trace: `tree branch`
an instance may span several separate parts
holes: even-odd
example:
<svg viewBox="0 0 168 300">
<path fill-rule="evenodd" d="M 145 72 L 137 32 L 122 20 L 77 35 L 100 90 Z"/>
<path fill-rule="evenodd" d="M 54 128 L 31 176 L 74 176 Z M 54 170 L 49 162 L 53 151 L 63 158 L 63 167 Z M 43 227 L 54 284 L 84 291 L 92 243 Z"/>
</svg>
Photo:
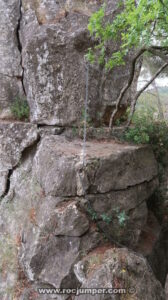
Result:
<svg viewBox="0 0 168 300">
<path fill-rule="evenodd" d="M 124 96 L 128 90 L 130 88 L 134 78 L 136 63 L 140 56 L 144 54 L 145 52 L 149 52 L 156 56 L 158 56 L 167 62 L 168 61 L 168 57 L 163 52 L 166 51 L 168 52 L 168 47 L 165 46 L 165 47 L 153 45 L 152 47 L 146 48 L 144 47 L 139 50 L 132 61 L 131 66 L 131 70 L 128 82 L 127 83 L 122 89 L 116 101 L 116 106 L 114 110 L 111 115 L 109 125 L 109 131 L 110 131 L 114 122 L 114 119 L 119 109 L 119 107 Z M 161 69 L 161 71 L 159 74 L 163 71 Z M 148 86 L 144 89 L 145 90 Z M 164 69 L 166 66 L 163 68 Z M 156 78 L 158 75 L 155 77 Z M 150 82 L 149 85 L 151 84 Z M 153 83 L 153 80 L 152 81 Z M 136 106 L 136 103 L 135 104 Z"/>
<path fill-rule="evenodd" d="M 143 88 L 142 88 L 136 93 L 136 97 L 139 97 L 149 86 L 160 74 L 168 65 L 168 62 L 167 62 L 161 67 L 160 68 L 149 81 L 145 84 Z"/>
<path fill-rule="evenodd" d="M 160 74 L 167 66 L 168 68 L 168 62 L 166 62 L 155 74 L 147 84 L 136 93 L 134 100 L 132 103 L 131 111 L 129 120 L 126 127 L 127 129 L 130 126 L 133 115 L 134 114 L 137 100 L 142 93 L 148 88 L 151 83 L 153 83 L 153 82 Z"/>
<path fill-rule="evenodd" d="M 157 95 L 149 91 L 145 92 L 150 95 L 152 95 L 152 96 L 157 98 Z"/>
<path fill-rule="evenodd" d="M 164 120 L 164 114 L 162 105 L 158 89 L 156 82 L 156 80 L 154 80 L 152 84 L 152 85 L 154 88 L 156 95 L 158 107 L 159 113 L 159 118 L 162 120 Z M 152 76 L 153 74 L 150 64 L 149 65 L 147 61 L 146 63 L 150 74 Z"/>
<path fill-rule="evenodd" d="M 132 62 L 131 66 L 131 70 L 129 79 L 127 83 L 122 89 L 116 101 L 116 107 L 112 114 L 111 115 L 109 125 L 109 130 L 111 130 L 113 123 L 115 117 L 118 111 L 120 105 L 123 98 L 123 97 L 131 85 L 133 81 L 134 77 L 135 70 L 136 64 L 137 61 L 140 56 L 146 51 L 148 50 L 145 48 L 143 48 L 138 51 L 138 52 L 135 56 Z"/>
<path fill-rule="evenodd" d="M 163 7 L 167 9 L 168 7 L 163 1 L 164 0 L 159 0 L 159 1 L 162 5 Z"/>
</svg>

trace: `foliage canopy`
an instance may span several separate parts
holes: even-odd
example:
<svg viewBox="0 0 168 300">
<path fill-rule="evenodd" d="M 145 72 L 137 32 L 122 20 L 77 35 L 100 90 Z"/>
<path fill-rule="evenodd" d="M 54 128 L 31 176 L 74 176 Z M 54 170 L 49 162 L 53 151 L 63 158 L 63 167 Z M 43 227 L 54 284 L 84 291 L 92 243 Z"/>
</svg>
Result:
<svg viewBox="0 0 168 300">
<path fill-rule="evenodd" d="M 128 123 L 129 126 L 134 113 L 137 100 L 143 91 L 168 67 L 168 0 L 124 0 L 119 1 L 117 11 L 109 12 L 105 4 L 96 12 L 91 16 L 88 27 L 90 34 L 94 37 L 96 42 L 92 49 L 90 48 L 86 58 L 93 64 L 97 58 L 100 65 L 101 63 L 107 70 L 111 70 L 116 66 L 124 65 L 128 54 L 132 48 L 136 52 L 132 59 L 130 75 L 126 84 L 121 91 L 116 101 L 116 109 L 112 112 L 109 124 L 109 130 L 111 128 L 123 98 L 128 89 L 130 88 L 134 78 L 137 62 L 144 54 L 152 54 L 154 58 L 155 56 L 165 62 L 156 72 L 147 84 L 139 91 L 134 95 L 134 99 L 132 100 L 130 117 Z M 117 50 L 111 49 L 110 45 L 112 41 L 114 45 L 117 45 Z"/>
<path fill-rule="evenodd" d="M 98 57 L 99 63 L 106 65 L 106 68 L 110 69 L 116 66 L 124 64 L 126 55 L 131 48 L 144 48 L 149 49 L 151 48 L 165 51 L 168 46 L 168 0 L 141 0 L 137 1 L 133 0 L 127 0 L 123 1 L 119 1 L 117 12 L 111 21 L 106 12 L 106 6 L 105 4 L 96 12 L 91 16 L 88 27 L 91 35 L 95 37 L 98 43 L 93 49 L 89 49 L 88 59 L 93 63 L 95 56 L 95 51 L 98 52 Z M 114 41 L 118 42 L 119 38 L 121 41 L 119 48 L 116 52 L 112 53 L 109 58 L 107 54 L 107 48 L 110 41 Z"/>
</svg>

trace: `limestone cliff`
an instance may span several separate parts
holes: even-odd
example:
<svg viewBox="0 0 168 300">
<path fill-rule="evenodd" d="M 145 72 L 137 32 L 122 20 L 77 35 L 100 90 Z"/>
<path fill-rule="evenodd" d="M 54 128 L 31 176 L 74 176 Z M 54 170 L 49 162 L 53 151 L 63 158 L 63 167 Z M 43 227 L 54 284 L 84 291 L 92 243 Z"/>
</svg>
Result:
<svg viewBox="0 0 168 300">
<path fill-rule="evenodd" d="M 86 144 L 86 166 L 82 164 L 83 141 L 74 135 L 73 126 L 81 126 L 86 84 L 85 78 L 86 74 L 84 56 L 89 46 L 96 42 L 90 38 L 87 29 L 88 17 L 102 4 L 102 0 L 21 0 L 0 0 L 0 52 L 1 56 L 0 65 L 0 227 L 0 300 L 67 299 L 120 299 L 165 300 L 163 285 L 166 281 L 156 276 L 157 265 L 153 272 L 147 260 L 148 256 L 156 258 L 155 246 L 159 240 L 160 228 L 157 223 L 157 234 L 150 245 L 150 250 L 144 251 L 142 242 L 144 230 L 148 226 L 151 213 L 148 208 L 147 202 L 158 186 L 158 167 L 153 152 L 149 147 L 121 144 L 110 138 L 104 139 L 90 139 Z M 129 76 L 131 52 L 126 65 L 106 74 L 101 66 L 89 66 L 89 94 L 88 113 L 93 126 L 106 123 L 115 104 L 116 98 Z M 47 295 L 39 294 L 39 288 L 71 288 L 75 289 L 80 288 L 113 288 L 127 289 L 124 295 L 115 294 L 85 295 Z M 11 113 L 11 106 L 17 96 L 22 99 L 26 96 L 30 109 L 30 121 L 17 121 Z M 107 8 L 112 18 L 117 8 L 118 0 L 107 0 Z M 133 91 L 129 91 L 124 99 L 121 111 L 125 109 Z M 111 45 L 114 50 L 118 45 Z"/>
<path fill-rule="evenodd" d="M 102 1 L 56 1 L 50 0 L 46 1 L 18 0 L 6 1 L 0 0 L 0 9 L 2 17 L 0 24 L 3 34 L 0 41 L 1 59 L 1 71 L 0 75 L 1 85 L 0 101 L 1 117 L 10 117 L 9 108 L 16 95 L 26 95 L 30 108 L 30 120 L 35 123 L 63 126 L 69 126 L 80 122 L 82 115 L 83 106 L 85 95 L 85 71 L 84 56 L 89 48 L 94 42 L 89 36 L 87 29 L 89 15 L 99 7 Z M 90 67 L 89 84 L 89 113 L 90 117 L 94 123 L 99 123 L 101 118 L 106 123 L 110 117 L 109 113 L 115 105 L 115 101 L 120 90 L 128 78 L 130 67 L 129 63 L 131 57 L 128 56 L 128 60 L 126 66 L 111 72 L 110 76 L 103 71 L 101 67 L 95 66 Z M 108 8 L 112 15 L 116 8 L 117 1 L 108 1 Z M 130 93 L 128 93 L 123 104 L 125 106 L 130 99 Z M 115 51 L 116 45 L 112 45 Z"/>
</svg>

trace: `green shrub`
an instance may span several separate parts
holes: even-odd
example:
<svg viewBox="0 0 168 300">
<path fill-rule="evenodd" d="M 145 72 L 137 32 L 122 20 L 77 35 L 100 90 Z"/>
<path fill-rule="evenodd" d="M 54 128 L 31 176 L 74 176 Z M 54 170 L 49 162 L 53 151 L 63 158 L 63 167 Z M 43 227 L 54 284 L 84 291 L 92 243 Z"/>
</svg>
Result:
<svg viewBox="0 0 168 300">
<path fill-rule="evenodd" d="M 146 103 L 143 98 L 143 102 L 138 103 L 133 119 L 133 123 L 131 127 L 127 129 L 123 136 L 124 140 L 138 144 L 150 144 L 153 149 L 156 158 L 158 162 L 158 174 L 160 184 L 161 184 L 149 200 L 148 203 L 148 209 L 152 210 L 159 221 L 160 225 L 164 221 L 165 216 L 167 216 L 166 197 L 167 191 L 164 190 L 164 181 L 165 169 L 168 165 L 168 124 L 163 120 L 159 120 L 158 110 L 156 106 L 154 107 L 153 103 L 146 101 Z"/>
<path fill-rule="evenodd" d="M 132 125 L 131 127 L 127 129 L 123 136 L 124 140 L 135 143 L 136 144 L 150 144 L 152 147 L 154 151 L 156 158 L 161 165 L 165 165 L 166 161 L 166 159 L 165 159 L 168 149 L 168 127 L 166 122 L 162 120 L 157 119 L 154 108 L 146 106 L 146 107 L 142 106 L 141 108 L 136 111 L 133 118 Z"/>
<path fill-rule="evenodd" d="M 11 111 L 14 117 L 19 120 L 27 120 L 29 117 L 29 107 L 26 99 L 24 98 L 16 97 L 12 105 L 11 106 Z"/>
<path fill-rule="evenodd" d="M 129 215 L 128 217 L 125 211 L 120 211 L 119 208 L 117 208 L 113 209 L 113 214 L 111 215 L 110 216 L 104 213 L 100 215 L 98 215 L 96 211 L 89 205 L 87 208 L 87 210 L 91 218 L 96 222 L 99 220 L 101 220 L 105 222 L 108 226 L 111 223 L 117 218 L 117 220 L 118 224 L 122 227 L 125 227 L 128 220 L 129 220 Z"/>
</svg>

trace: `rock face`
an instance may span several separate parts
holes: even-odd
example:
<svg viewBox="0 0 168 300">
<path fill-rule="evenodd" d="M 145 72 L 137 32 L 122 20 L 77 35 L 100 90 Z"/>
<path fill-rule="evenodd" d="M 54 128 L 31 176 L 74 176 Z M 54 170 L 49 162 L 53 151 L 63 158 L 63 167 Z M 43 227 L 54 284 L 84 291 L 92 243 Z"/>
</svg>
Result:
<svg viewBox="0 0 168 300">
<path fill-rule="evenodd" d="M 63 126 L 71 126 L 82 122 L 84 105 L 86 82 L 86 71 L 84 57 L 87 52 L 88 47 L 95 43 L 91 39 L 87 30 L 88 19 L 92 12 L 98 9 L 103 1 L 67 1 L 61 0 L 57 1 L 49 0 L 50 1 L 14 0 L 8 4 L 8 1 L 0 0 L 0 11 L 6 12 L 0 22 L 0 28 L 3 33 L 0 42 L 0 52 L 2 53 L 0 81 L 1 83 L 1 94 L 0 103 L 1 113 L 0 117 L 5 118 L 10 116 L 10 106 L 17 96 L 21 98 L 26 94 L 30 109 L 30 118 L 33 123 Z M 131 54 L 125 67 L 119 68 L 106 76 L 104 71 L 98 66 L 90 66 L 89 75 L 89 116 L 93 124 L 98 124 L 103 122 L 107 123 L 119 92 L 126 82 L 129 75 Z M 116 9 L 118 0 L 109 0 L 107 4 L 107 8 L 112 14 Z M 124 110 L 130 100 L 130 91 L 127 95 L 124 101 L 122 111 Z M 116 45 L 112 45 L 112 51 L 116 49 Z"/>
<path fill-rule="evenodd" d="M 149 209 L 152 211 L 149 215 L 153 214 L 153 218 L 148 218 L 151 223 L 147 222 L 150 228 L 143 228 L 146 232 L 146 240 L 144 244 L 144 239 L 140 239 L 139 243 L 139 248 L 142 250 L 142 244 L 146 245 L 149 251 L 145 251 L 148 260 L 153 269 L 156 278 L 160 281 L 163 286 L 165 286 L 168 269 L 168 195 L 167 191 L 168 181 L 168 170 L 167 166 L 163 169 L 163 173 L 161 177 L 160 182 L 159 188 L 155 194 L 149 199 L 148 204 Z M 141 253 L 145 254 L 143 250 Z M 154 220 L 155 217 L 155 222 Z"/>
<path fill-rule="evenodd" d="M 152 152 L 148 148 L 144 147 L 139 148 L 127 146 L 121 148 L 118 144 L 105 143 L 106 145 L 93 142 L 87 142 L 87 164 L 84 171 L 82 170 L 81 157 L 82 151 L 81 142 L 76 141 L 74 145 L 63 138 L 54 137 L 45 137 L 42 141 L 35 157 L 35 169 L 36 175 L 40 184 L 47 194 L 58 197 L 63 196 L 68 197 L 81 196 L 87 193 L 88 195 L 85 205 L 91 214 L 96 214 L 99 226 L 111 236 L 117 238 L 120 242 L 120 239 L 127 244 L 136 244 L 142 227 L 146 221 L 147 213 L 147 208 L 145 202 L 153 192 L 157 185 L 157 169 Z M 108 231 L 113 220 L 113 226 L 112 231 Z M 119 225 L 119 222 L 123 223 L 121 229 Z M 102 215 L 106 222 L 102 220 Z M 145 161 L 142 157 L 146 157 Z M 129 236 L 126 233 L 130 232 Z"/>
<path fill-rule="evenodd" d="M 37 129 L 36 125 L 19 123 L 4 123 L 0 124 L 0 184 L 1 182 L 0 189 L 0 197 L 4 194 L 7 188 L 8 178 L 10 171 L 14 169 L 13 168 L 17 166 L 21 158 L 22 152 L 33 144 L 35 143 L 38 137 Z"/>
<path fill-rule="evenodd" d="M 49 136 L 43 139 L 35 156 L 36 172 L 37 177 L 41 185 L 46 191 L 48 193 L 55 196 L 72 196 L 85 194 L 85 192 L 95 194 L 104 194 L 116 190 L 125 190 L 130 187 L 143 183 L 149 182 L 157 176 L 157 165 L 151 149 L 147 147 L 141 147 L 126 145 L 120 147 L 120 145 L 114 142 L 99 143 L 95 141 L 91 142 L 87 142 L 86 149 L 86 157 L 87 163 L 85 169 L 82 168 L 82 153 L 83 149 L 81 141 L 69 142 L 65 137 Z"/>
<path fill-rule="evenodd" d="M 162 226 L 162 229 L 159 237 L 158 240 L 155 245 L 152 252 L 149 256 L 148 258 L 149 262 L 152 266 L 156 277 L 162 284 L 164 286 L 165 286 L 168 270 L 168 224 L 165 224 L 165 226 Z M 161 258 L 162 256 L 162 260 Z"/>
<path fill-rule="evenodd" d="M 150 300 L 154 299 L 158 300 L 165 299 L 165 296 L 160 283 L 155 279 L 150 269 L 146 260 L 142 257 L 134 254 L 126 249 L 110 249 L 98 248 L 90 254 L 86 258 L 79 262 L 74 266 L 76 276 L 82 284 L 80 288 L 90 288 L 94 289 L 102 287 L 111 291 L 114 290 L 112 294 L 108 293 L 103 295 L 98 294 L 94 297 L 98 300 L 105 299 L 123 299 L 119 297 L 123 297 L 125 299 L 139 299 Z M 74 298 L 77 299 L 92 299 L 94 295 L 80 295 Z M 115 289 L 119 289 L 121 294 L 117 293 Z"/>
<path fill-rule="evenodd" d="M 38 288 L 63 288 L 96 287 L 103 286 L 119 288 L 136 288 L 133 294 L 127 295 L 129 299 L 161 300 L 165 298 L 163 290 L 144 258 L 132 250 L 142 252 L 138 247 L 145 229 L 149 226 L 149 214 L 147 201 L 158 186 L 158 176 L 157 164 L 152 151 L 149 147 L 128 145 L 115 142 L 109 138 L 92 139 L 86 143 L 86 154 L 84 158 L 82 140 L 67 135 L 73 131 L 73 125 L 77 126 L 82 124 L 84 103 L 86 91 L 86 67 L 84 57 L 88 48 L 95 43 L 87 31 L 88 17 L 105 1 L 97 0 L 0 0 L 0 28 L 1 32 L 0 43 L 0 163 L 0 300 L 47 300 L 54 299 L 61 300 L 78 298 L 65 295 L 39 295 Z M 88 117 L 93 126 L 107 123 L 116 102 L 116 98 L 128 79 L 130 72 L 130 62 L 132 53 L 129 52 L 126 66 L 114 70 L 107 76 L 101 66 L 89 66 L 89 86 Z M 21 99 L 26 96 L 30 109 L 30 123 L 2 120 L 12 118 L 10 108 L 16 97 Z M 158 266 L 161 261 L 157 253 L 157 249 L 167 257 L 165 248 L 154 242 L 149 253 L 156 277 L 164 285 L 167 265 L 161 264 L 162 275 L 158 270 Z M 112 19 L 117 9 L 118 0 L 107 0 L 107 11 Z M 96 295 L 95 299 L 122 299 L 119 295 L 118 294 Z M 123 113 L 130 99 L 132 91 L 128 91 L 119 113 Z M 90 295 L 79 295 L 79 299 L 90 299 Z M 116 51 L 117 45 L 111 44 L 110 51 Z M 132 90 L 136 89 L 136 75 Z"/>
<path fill-rule="evenodd" d="M 74 272 L 74 265 L 93 249 L 105 243 L 104 239 L 134 248 L 138 242 L 140 234 L 146 222 L 147 214 L 146 201 L 158 185 L 157 178 L 157 166 L 152 151 L 147 147 L 141 147 L 126 145 L 121 145 L 111 141 L 101 142 L 92 141 L 87 142 L 86 167 L 82 168 L 82 142 L 78 140 L 68 140 L 63 136 L 55 136 L 51 134 L 43 136 L 38 146 L 34 146 L 21 157 L 20 164 L 14 169 L 10 179 L 10 187 L 8 193 L 4 198 L 1 204 L 0 225 L 0 240 L 9 247 L 9 239 L 15 245 L 14 250 L 14 269 L 8 272 L 13 279 L 9 284 L 16 294 L 17 279 L 18 257 L 20 269 L 24 270 L 26 278 L 33 283 L 32 288 L 43 287 L 45 284 L 52 287 L 78 287 L 80 283 Z M 1 289 L 5 294 L 6 284 L 2 279 Z M 145 162 L 141 157 L 146 157 Z"/>
<path fill-rule="evenodd" d="M 0 3 L 0 16 L 1 14 L 0 27 L 1 34 L 0 39 L 0 54 L 1 58 L 0 63 L 0 115 L 1 118 L 9 108 L 15 97 L 19 94 L 23 94 L 23 91 L 21 79 L 22 75 L 21 58 L 17 36 L 19 26 L 20 10 L 20 1 L 16 0 L 7 1 L 5 0 L 1 0 Z"/>
</svg>

